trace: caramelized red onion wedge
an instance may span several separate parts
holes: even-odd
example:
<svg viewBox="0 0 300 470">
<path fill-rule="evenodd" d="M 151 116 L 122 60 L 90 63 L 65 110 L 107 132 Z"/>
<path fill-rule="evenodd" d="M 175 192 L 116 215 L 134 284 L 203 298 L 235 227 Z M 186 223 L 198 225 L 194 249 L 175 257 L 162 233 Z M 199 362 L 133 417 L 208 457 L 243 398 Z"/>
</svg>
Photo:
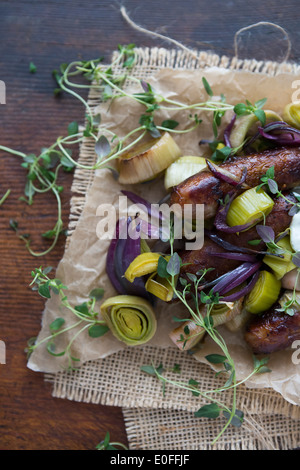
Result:
<svg viewBox="0 0 300 470">
<path fill-rule="evenodd" d="M 126 291 L 115 271 L 115 267 L 114 263 L 116 248 L 119 240 L 120 224 L 125 221 L 121 219 L 117 221 L 114 238 L 112 240 L 108 249 L 106 261 L 106 271 L 109 278 L 113 286 L 119 294 L 126 294 Z"/>
<path fill-rule="evenodd" d="M 222 296 L 222 301 L 227 302 L 233 302 L 245 296 L 250 293 L 250 292 L 254 287 L 259 277 L 260 271 L 258 270 L 252 277 L 252 278 L 246 286 L 239 290 L 239 291 L 227 296 Z"/>
<path fill-rule="evenodd" d="M 223 138 L 224 138 L 224 142 L 226 146 L 231 148 L 232 147 L 230 139 L 231 132 L 236 119 L 236 115 L 235 113 L 230 122 L 227 126 L 224 131 Z"/>
<path fill-rule="evenodd" d="M 207 229 L 205 229 L 204 232 L 206 236 L 207 236 L 213 241 L 220 246 L 226 250 L 231 251 L 229 252 L 246 253 L 256 255 L 264 255 L 266 254 L 281 257 L 281 255 L 274 253 L 273 253 L 266 251 L 260 251 L 254 250 L 249 248 L 236 246 L 228 242 L 221 238 L 218 234 Z"/>
<path fill-rule="evenodd" d="M 220 296 L 234 289 L 243 283 L 251 276 L 258 271 L 262 263 L 261 262 L 251 263 L 246 262 L 239 266 L 235 269 L 229 272 L 220 280 L 215 285 L 212 290 L 219 293 Z"/>
<path fill-rule="evenodd" d="M 242 174 L 242 177 L 239 179 L 228 171 L 223 169 L 223 168 L 213 164 L 212 162 L 207 159 L 206 158 L 206 162 L 209 169 L 213 174 L 215 177 L 227 183 L 239 188 L 245 189 L 249 189 L 249 185 L 245 184 L 245 180 L 247 175 L 247 170 L 245 167 Z"/>
<path fill-rule="evenodd" d="M 140 196 L 130 191 L 125 190 L 121 190 L 122 194 L 123 194 L 129 198 L 133 203 L 143 205 L 147 210 L 149 217 L 154 217 L 160 220 L 162 220 L 162 213 L 154 208 L 153 207 L 151 203 Z"/>
<path fill-rule="evenodd" d="M 111 242 L 108 251 L 106 261 L 106 272 L 113 286 L 119 294 L 131 294 L 150 299 L 151 297 L 145 288 L 145 284 L 143 278 L 137 278 L 132 284 L 124 278 L 124 273 L 132 261 L 141 253 L 140 236 L 134 237 L 130 237 L 130 231 L 140 232 L 140 227 L 138 224 L 135 228 L 131 226 L 132 218 L 128 216 L 127 220 L 123 218 L 118 221 L 116 225 L 116 230 L 115 237 Z M 126 227 L 126 238 L 120 238 L 120 235 Z"/>
<path fill-rule="evenodd" d="M 289 126 L 286 122 L 282 121 L 277 121 L 270 123 L 263 127 L 259 127 L 257 133 L 246 143 L 246 147 L 250 146 L 253 143 L 260 137 L 270 140 L 280 145 L 285 145 L 296 146 L 300 145 L 300 138 L 296 136 L 300 135 L 300 130 Z"/>
<path fill-rule="evenodd" d="M 244 253 L 233 253 L 225 252 L 227 253 L 221 252 L 222 253 L 214 252 L 213 252 L 209 254 L 212 256 L 213 256 L 226 259 L 230 259 L 240 261 L 248 262 L 253 263 L 257 261 L 257 260 L 256 256 Z"/>
</svg>

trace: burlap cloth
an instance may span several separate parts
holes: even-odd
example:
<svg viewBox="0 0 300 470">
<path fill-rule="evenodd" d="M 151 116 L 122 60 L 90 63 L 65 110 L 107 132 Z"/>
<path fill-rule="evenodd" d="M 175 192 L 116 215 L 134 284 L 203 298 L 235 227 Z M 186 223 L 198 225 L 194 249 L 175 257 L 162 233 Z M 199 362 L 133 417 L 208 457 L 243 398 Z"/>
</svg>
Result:
<svg viewBox="0 0 300 470">
<path fill-rule="evenodd" d="M 173 369 L 174 364 L 179 364 L 181 368 L 180 381 L 187 381 L 192 377 L 196 379 L 204 389 L 216 388 L 221 385 L 209 366 L 198 362 L 191 356 L 180 352 L 173 348 L 162 349 L 154 346 L 145 345 L 141 348 L 127 348 L 104 358 L 87 362 L 76 371 L 45 374 L 45 380 L 52 383 L 52 393 L 54 397 L 105 405 L 121 406 L 123 411 L 130 449 L 175 450 L 195 450 L 211 449 L 210 444 L 224 424 L 217 420 L 200 419 L 194 417 L 194 412 L 204 403 L 201 398 L 194 396 L 189 392 L 167 384 L 164 395 L 161 384 L 152 377 L 140 372 L 140 366 L 153 363 L 157 365 L 161 363 L 167 368 Z M 278 393 L 270 388 L 247 388 L 241 385 L 238 391 L 237 408 L 245 411 L 245 424 L 240 428 L 230 427 L 215 444 L 214 449 L 292 449 L 300 445 L 300 408 L 287 401 Z M 131 74 L 141 79 L 145 79 L 154 73 L 166 67 L 185 70 L 204 69 L 211 66 L 236 70 L 244 70 L 259 74 L 275 75 L 281 72 L 296 75 L 299 71 L 299 66 L 289 63 L 260 62 L 255 60 L 238 60 L 201 52 L 190 54 L 181 51 L 158 48 L 145 49 L 137 48 L 137 61 Z M 74 231 L 85 204 L 86 196 L 93 181 L 93 174 L 90 170 L 76 169 L 73 182 L 69 228 L 69 238 Z M 81 146 L 79 161 L 83 164 L 93 164 L 95 157 L 94 150 L 88 138 Z M 100 103 L 100 98 L 96 90 L 90 90 L 89 103 L 92 108 Z M 170 377 L 178 379 L 175 373 L 170 373 Z"/>
</svg>

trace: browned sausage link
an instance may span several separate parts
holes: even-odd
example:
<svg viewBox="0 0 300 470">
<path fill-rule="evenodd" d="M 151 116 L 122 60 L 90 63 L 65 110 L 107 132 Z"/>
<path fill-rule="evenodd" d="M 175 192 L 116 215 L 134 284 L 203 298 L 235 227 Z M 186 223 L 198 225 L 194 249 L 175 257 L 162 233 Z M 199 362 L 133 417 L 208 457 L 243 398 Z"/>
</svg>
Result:
<svg viewBox="0 0 300 470">
<path fill-rule="evenodd" d="M 235 158 L 231 162 L 220 165 L 223 168 L 239 178 L 241 178 L 244 168 L 248 169 L 247 170 L 246 182 L 250 187 L 254 187 L 261 183 L 260 179 L 270 167 L 274 166 L 276 180 L 280 189 L 290 189 L 300 183 L 300 148 L 291 149 L 281 148 L 274 150 L 268 150 L 259 154 L 255 154 Z M 219 201 L 234 188 L 231 185 L 214 177 L 210 171 L 204 171 L 189 178 L 174 188 L 171 195 L 170 204 L 179 204 L 183 207 L 186 204 L 204 204 L 204 215 L 205 219 L 215 216 Z"/>
<path fill-rule="evenodd" d="M 254 318 L 246 328 L 245 339 L 252 350 L 255 354 L 268 354 L 288 348 L 296 340 L 300 339 L 300 312 L 296 312 L 293 316 L 278 312 L 277 313 L 274 307 L 272 310 L 267 312 L 260 316 L 254 316 Z"/>
<path fill-rule="evenodd" d="M 221 258 L 212 255 L 212 253 L 222 253 L 227 251 L 209 239 L 205 237 L 203 248 L 201 250 L 183 251 L 179 253 L 183 262 L 188 264 L 182 267 L 182 274 L 187 272 L 195 274 L 199 270 L 207 268 L 214 268 L 214 270 L 207 273 L 204 279 L 209 282 L 231 270 L 236 268 L 240 263 L 239 261 Z M 288 213 L 292 206 L 281 197 L 274 200 L 274 205 L 272 211 L 266 218 L 266 225 L 272 227 L 276 236 L 285 231 L 290 224 L 292 218 Z M 246 247 L 251 248 L 247 241 L 259 239 L 255 226 L 252 228 L 239 234 L 230 234 L 219 232 L 220 237 L 227 241 L 235 246 Z M 264 242 L 254 248 L 260 250 L 264 249 Z M 285 193 L 285 196 L 292 197 Z"/>
</svg>

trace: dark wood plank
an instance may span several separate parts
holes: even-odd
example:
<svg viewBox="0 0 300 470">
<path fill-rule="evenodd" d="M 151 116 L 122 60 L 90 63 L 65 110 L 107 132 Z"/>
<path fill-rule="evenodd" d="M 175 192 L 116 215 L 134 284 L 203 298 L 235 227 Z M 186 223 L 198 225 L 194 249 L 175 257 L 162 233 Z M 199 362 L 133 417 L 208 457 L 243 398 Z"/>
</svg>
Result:
<svg viewBox="0 0 300 470">
<path fill-rule="evenodd" d="M 52 398 L 49 384 L 44 383 L 43 376 L 27 369 L 24 351 L 27 339 L 38 334 L 44 302 L 28 288 L 32 268 L 41 264 L 56 266 L 65 250 L 63 237 L 54 251 L 41 259 L 33 259 L 25 249 L 23 244 L 9 228 L 9 219 L 17 219 L 22 232 L 31 232 L 35 248 L 40 249 L 47 246 L 39 234 L 53 227 L 55 220 L 55 202 L 39 196 L 31 208 L 18 199 L 23 193 L 25 181 L 19 158 L 0 153 L 0 195 L 10 188 L 13 192 L 0 210 L 0 257 L 1 263 L 0 284 L 0 339 L 5 341 L 7 348 L 7 365 L 0 365 L 0 449 L 93 449 L 109 430 L 113 439 L 126 443 L 126 434 L 121 409 L 67 401 Z M 30 153 L 38 153 L 42 147 L 50 145 L 58 135 L 64 134 L 69 122 L 84 118 L 81 104 L 67 95 L 57 100 L 53 95 L 54 83 L 50 72 L 61 64 L 78 58 L 89 59 L 103 55 L 108 58 L 118 44 L 135 43 L 140 46 L 171 46 L 167 42 L 149 37 L 131 29 L 120 16 L 117 3 L 92 0 L 83 2 L 78 0 L 53 1 L 2 0 L 0 4 L 0 77 L 7 85 L 7 104 L 0 107 L 1 144 Z M 127 0 L 125 5 L 135 21 L 149 29 L 168 35 L 190 47 L 212 50 L 219 54 L 233 55 L 233 39 L 235 31 L 249 24 L 264 20 L 272 21 L 286 28 L 292 42 L 291 59 L 296 61 L 300 59 L 299 20 L 296 14 L 299 2 L 287 1 L 283 4 L 278 0 L 271 2 L 237 0 L 233 1 L 213 0 L 209 2 L 196 0 L 139 1 Z M 269 32 L 257 45 L 252 37 L 255 57 L 276 59 L 280 51 L 273 44 L 274 33 Z M 64 174 L 60 180 L 65 187 L 63 195 L 63 220 L 67 226 L 72 175 Z M 37 74 L 29 74 L 29 61 L 36 63 Z"/>
</svg>

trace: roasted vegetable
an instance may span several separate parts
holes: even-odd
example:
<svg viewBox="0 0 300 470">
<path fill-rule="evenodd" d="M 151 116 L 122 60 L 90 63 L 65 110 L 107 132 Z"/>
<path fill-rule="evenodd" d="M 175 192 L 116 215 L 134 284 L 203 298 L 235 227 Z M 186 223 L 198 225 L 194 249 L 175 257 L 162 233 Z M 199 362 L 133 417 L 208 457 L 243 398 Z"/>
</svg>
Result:
<svg viewBox="0 0 300 470">
<path fill-rule="evenodd" d="M 277 244 L 280 248 L 284 250 L 284 253 L 280 253 L 282 257 L 276 257 L 271 255 L 267 255 L 263 258 L 263 262 L 271 268 L 273 272 L 277 279 L 281 279 L 284 275 L 292 270 L 296 267 L 292 261 L 291 262 L 292 256 L 292 248 L 290 244 L 289 237 L 287 236 L 277 242 Z"/>
<path fill-rule="evenodd" d="M 290 103 L 285 106 L 283 114 L 283 120 L 292 126 L 296 127 L 296 128 L 300 129 L 300 103 Z"/>
<path fill-rule="evenodd" d="M 247 224 L 254 224 L 264 219 L 272 210 L 274 203 L 270 196 L 262 189 L 257 190 L 257 188 L 252 188 L 245 191 L 234 199 L 230 205 L 227 215 L 227 224 L 232 227 Z"/>
<path fill-rule="evenodd" d="M 120 295 L 107 299 L 101 306 L 101 313 L 103 318 L 106 322 L 112 333 L 116 338 L 128 345 L 132 346 L 146 343 L 153 337 L 156 331 L 157 325 L 155 314 L 150 303 L 140 297 L 128 295 Z"/>
<path fill-rule="evenodd" d="M 206 162 L 205 158 L 196 156 L 183 156 L 178 159 L 168 167 L 165 173 L 164 183 L 166 191 L 182 182 L 189 177 L 207 168 Z"/>
<path fill-rule="evenodd" d="M 234 124 L 230 136 L 230 140 L 232 147 L 240 147 L 243 143 L 250 132 L 253 134 L 257 129 L 257 128 L 260 123 L 255 115 L 256 114 L 247 114 L 249 115 L 242 116 L 237 119 Z M 278 121 L 282 121 L 282 118 L 278 114 L 271 110 L 265 110 L 266 122 Z"/>
<path fill-rule="evenodd" d="M 152 179 L 158 175 L 163 171 L 181 155 L 181 151 L 177 144 L 170 134 L 166 132 L 159 139 L 155 139 L 137 146 L 130 152 L 122 154 L 118 160 L 119 182 L 122 184 L 132 184 L 144 182 Z"/>
<path fill-rule="evenodd" d="M 265 270 L 260 272 L 260 275 L 254 287 L 248 296 L 246 297 L 244 307 L 251 313 L 256 314 L 261 313 L 269 309 L 278 299 L 281 287 L 281 283 L 273 274 Z"/>
<path fill-rule="evenodd" d="M 145 252 L 137 256 L 132 262 L 127 269 L 124 275 L 128 281 L 133 282 L 136 277 L 139 277 L 156 272 L 160 255 L 161 254 L 149 252 Z"/>
<path fill-rule="evenodd" d="M 184 322 L 168 334 L 173 343 L 181 350 L 187 350 L 192 348 L 205 336 L 205 329 L 195 323 L 193 319 Z M 226 323 L 234 318 L 241 313 L 243 298 L 235 302 L 221 302 L 213 307 L 210 314 L 212 316 L 214 328 Z M 206 306 L 202 306 L 200 312 L 204 317 L 206 313 Z"/>
</svg>

